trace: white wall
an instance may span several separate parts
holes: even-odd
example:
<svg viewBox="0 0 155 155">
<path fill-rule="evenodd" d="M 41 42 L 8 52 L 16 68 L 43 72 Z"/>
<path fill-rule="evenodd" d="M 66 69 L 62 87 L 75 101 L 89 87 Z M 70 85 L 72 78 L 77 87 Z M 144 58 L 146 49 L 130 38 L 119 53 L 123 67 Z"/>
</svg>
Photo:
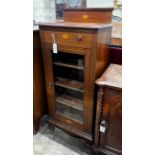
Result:
<svg viewBox="0 0 155 155">
<path fill-rule="evenodd" d="M 46 21 L 48 22 L 56 19 L 55 4 L 55 0 L 33 0 L 33 19 L 37 21 L 36 22 L 40 21 L 44 21 L 42 22 Z"/>
<path fill-rule="evenodd" d="M 109 7 L 113 7 L 114 5 L 114 0 L 87 0 L 87 8 L 96 8 Z M 113 12 L 114 17 L 115 16 L 122 17 L 122 10 L 120 9 L 114 9 Z"/>
<path fill-rule="evenodd" d="M 89 8 L 93 8 L 91 7 L 96 8 L 109 7 L 113 7 L 113 4 L 114 0 L 87 0 L 87 7 Z"/>
</svg>

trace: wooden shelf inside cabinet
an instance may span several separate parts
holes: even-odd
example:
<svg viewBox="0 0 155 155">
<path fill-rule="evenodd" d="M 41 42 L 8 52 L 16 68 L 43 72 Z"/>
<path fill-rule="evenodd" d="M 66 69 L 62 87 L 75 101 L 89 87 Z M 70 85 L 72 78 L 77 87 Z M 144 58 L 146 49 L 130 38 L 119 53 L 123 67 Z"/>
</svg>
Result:
<svg viewBox="0 0 155 155">
<path fill-rule="evenodd" d="M 84 86 L 82 82 L 74 80 L 66 79 L 67 78 L 56 77 L 56 80 L 55 85 L 63 87 L 69 89 L 74 90 L 80 92 L 82 92 L 83 94 L 84 90 Z"/>
<path fill-rule="evenodd" d="M 65 105 L 73 108 L 78 110 L 83 111 L 82 100 L 78 99 L 75 98 L 67 95 L 60 95 L 62 96 L 57 96 L 56 98 L 56 102 L 58 102 Z"/>
<path fill-rule="evenodd" d="M 82 70 L 85 68 L 83 67 L 74 65 L 60 62 L 55 62 L 52 64 L 56 65 L 70 68 Z"/>
</svg>

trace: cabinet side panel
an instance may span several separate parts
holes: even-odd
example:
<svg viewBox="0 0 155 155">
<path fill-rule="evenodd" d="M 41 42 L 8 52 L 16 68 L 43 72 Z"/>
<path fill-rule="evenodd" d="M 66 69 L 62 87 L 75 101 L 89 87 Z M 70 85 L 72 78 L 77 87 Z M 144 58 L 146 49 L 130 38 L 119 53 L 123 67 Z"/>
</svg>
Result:
<svg viewBox="0 0 155 155">
<path fill-rule="evenodd" d="M 117 90 L 108 88 L 105 89 L 104 99 L 102 116 L 102 120 L 106 120 L 108 125 L 108 126 L 105 133 L 104 134 L 100 132 L 100 136 L 99 145 L 104 148 L 114 152 L 121 153 L 122 147 L 122 91 Z"/>
<path fill-rule="evenodd" d="M 86 107 L 85 108 L 85 116 L 86 120 L 85 129 L 89 134 L 93 134 L 94 130 L 94 128 L 93 126 L 95 121 L 94 118 L 94 112 L 95 108 L 94 101 L 94 97 L 95 81 L 95 66 L 96 62 L 97 42 L 97 34 L 93 37 L 92 48 L 87 50 L 86 59 L 86 67 L 87 69 L 85 71 L 85 88 L 86 86 L 85 95 L 85 99 L 86 97 L 85 103 Z"/>
<path fill-rule="evenodd" d="M 34 31 L 33 34 L 33 115 L 34 119 L 38 119 L 38 117 L 39 117 L 45 113 L 46 113 L 47 107 L 46 108 L 46 103 L 45 86 L 43 74 L 43 68 L 42 59 L 40 43 L 39 33 L 38 31 Z"/>
<path fill-rule="evenodd" d="M 33 130 L 35 134 L 38 131 L 40 123 L 40 120 L 41 116 L 47 113 L 47 103 L 46 99 L 45 86 L 43 72 L 43 68 L 42 59 L 40 43 L 39 31 L 33 31 L 33 125 L 34 129 Z"/>
<path fill-rule="evenodd" d="M 43 42 L 44 38 L 43 39 L 43 34 L 42 30 L 40 30 L 40 34 L 42 42 L 41 41 L 42 50 L 43 62 L 44 70 L 45 84 L 46 88 L 46 92 L 48 104 L 48 112 L 50 116 L 53 116 L 55 112 L 55 95 L 54 86 L 53 73 L 51 52 L 51 50 L 50 52 L 51 46 L 48 45 Z"/>
<path fill-rule="evenodd" d="M 108 65 L 109 63 L 109 46 L 111 39 L 111 37 L 112 27 L 109 27 L 105 28 L 101 30 L 98 31 L 97 45 L 96 58 L 96 68 L 95 77 L 97 78 L 101 75 Z"/>
</svg>

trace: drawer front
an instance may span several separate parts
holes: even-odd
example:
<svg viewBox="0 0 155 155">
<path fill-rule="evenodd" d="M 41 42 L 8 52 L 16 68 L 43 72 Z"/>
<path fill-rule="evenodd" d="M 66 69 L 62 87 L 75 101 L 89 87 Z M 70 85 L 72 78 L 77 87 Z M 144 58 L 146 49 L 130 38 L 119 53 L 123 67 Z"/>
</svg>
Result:
<svg viewBox="0 0 155 155">
<path fill-rule="evenodd" d="M 90 48 L 92 47 L 95 40 L 96 36 L 95 34 L 79 33 L 75 32 L 60 32 L 52 31 L 54 32 L 50 31 L 43 31 L 43 39 L 44 41 L 49 43 L 53 43 L 52 33 L 54 34 L 55 40 L 57 44 L 62 46 L 63 45 L 73 46 L 85 48 Z"/>
</svg>

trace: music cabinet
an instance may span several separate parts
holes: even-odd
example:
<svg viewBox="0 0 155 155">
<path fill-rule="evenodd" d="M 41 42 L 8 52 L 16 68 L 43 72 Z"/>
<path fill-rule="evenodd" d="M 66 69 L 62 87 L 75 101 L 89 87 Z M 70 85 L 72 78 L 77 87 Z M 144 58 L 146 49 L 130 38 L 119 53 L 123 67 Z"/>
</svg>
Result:
<svg viewBox="0 0 155 155">
<path fill-rule="evenodd" d="M 49 123 L 58 127 L 70 133 L 83 138 L 91 142 L 92 142 L 93 138 L 93 124 L 94 102 L 94 83 L 96 78 L 100 76 L 107 66 L 109 61 L 109 57 L 108 44 L 110 43 L 112 26 L 111 24 L 87 23 L 82 22 L 60 21 L 56 21 L 52 23 L 39 23 L 39 27 L 41 39 L 42 50 L 44 66 L 44 70 L 46 86 L 46 91 L 48 102 L 48 107 L 50 119 L 49 118 Z M 81 16 L 89 19 L 90 14 L 86 16 L 86 13 Z M 57 46 L 57 50 L 56 48 L 52 46 Z"/>
<path fill-rule="evenodd" d="M 98 87 L 97 102 L 97 106 L 95 128 L 95 137 L 94 154 L 99 155 L 121 155 L 122 153 L 122 76 L 122 69 L 121 65 L 115 64 L 110 64 L 106 70 L 99 79 L 96 80 L 96 84 Z"/>
</svg>

